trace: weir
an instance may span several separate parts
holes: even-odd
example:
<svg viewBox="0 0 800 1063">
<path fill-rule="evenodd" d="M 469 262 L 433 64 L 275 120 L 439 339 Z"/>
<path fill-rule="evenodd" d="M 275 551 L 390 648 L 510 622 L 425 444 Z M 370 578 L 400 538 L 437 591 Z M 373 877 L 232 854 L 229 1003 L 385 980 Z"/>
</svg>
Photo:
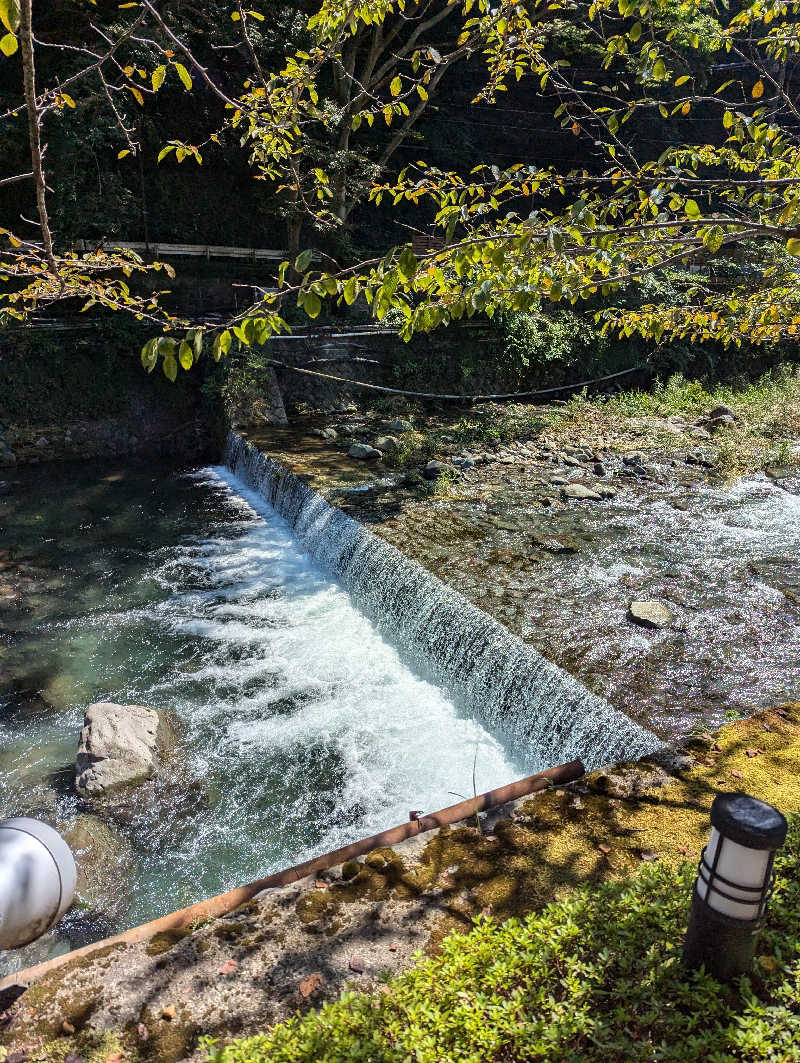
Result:
<svg viewBox="0 0 800 1063">
<path fill-rule="evenodd" d="M 435 676 L 473 717 L 502 740 L 511 754 L 523 757 L 533 770 L 580 758 L 589 769 L 621 759 L 634 759 L 656 750 L 662 743 L 658 737 L 591 692 L 577 680 L 546 659 L 473 604 L 303 483 L 296 475 L 235 432 L 229 432 L 225 460 L 236 477 L 262 497 L 291 528 L 302 550 L 346 588 L 355 603 L 399 649 L 408 662 Z"/>
</svg>

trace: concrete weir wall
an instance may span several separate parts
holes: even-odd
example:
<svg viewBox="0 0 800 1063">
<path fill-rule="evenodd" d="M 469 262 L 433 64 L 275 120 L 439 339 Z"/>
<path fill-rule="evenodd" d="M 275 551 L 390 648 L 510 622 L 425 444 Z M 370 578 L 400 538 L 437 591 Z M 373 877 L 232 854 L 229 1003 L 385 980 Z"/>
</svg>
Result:
<svg viewBox="0 0 800 1063">
<path fill-rule="evenodd" d="M 439 681 L 466 710 L 498 737 L 529 771 L 580 758 L 589 769 L 621 759 L 634 759 L 654 751 L 661 744 L 659 739 L 536 652 L 492 618 L 318 494 L 285 467 L 235 432 L 228 434 L 226 462 L 243 484 L 259 493 L 290 526 L 304 551 L 346 588 L 356 604 L 403 653 L 408 662 Z"/>
</svg>

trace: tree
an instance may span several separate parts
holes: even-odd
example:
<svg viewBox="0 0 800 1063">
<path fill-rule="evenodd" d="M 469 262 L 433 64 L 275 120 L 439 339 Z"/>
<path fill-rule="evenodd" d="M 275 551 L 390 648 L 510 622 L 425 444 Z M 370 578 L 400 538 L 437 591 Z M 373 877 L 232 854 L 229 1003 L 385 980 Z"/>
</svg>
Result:
<svg viewBox="0 0 800 1063">
<path fill-rule="evenodd" d="M 30 0 L 0 0 L 6 29 L 0 47 L 11 55 L 20 40 L 32 167 L 30 176 L 36 190 L 43 247 L 20 242 L 3 267 L 10 277 L 28 276 L 28 285 L 0 296 L 20 313 L 40 302 L 77 294 L 152 317 L 168 329 L 187 327 L 118 288 L 119 280 L 80 276 L 86 260 L 57 255 L 49 237 L 40 127 L 50 112 L 69 105 L 63 91 L 95 75 L 113 106 L 120 94 L 153 93 L 173 71 L 189 91 L 201 85 L 219 101 L 261 178 L 273 182 L 317 227 L 340 227 L 359 198 L 365 158 L 375 167 L 370 196 L 375 208 L 403 203 L 439 229 L 439 244 L 421 256 L 407 243 L 371 260 L 313 269 L 311 248 L 281 265 L 279 285 L 222 329 L 202 323 L 178 347 L 170 337 L 153 340 L 142 354 L 148 369 L 162 361 L 169 376 L 191 361 L 212 332 L 217 355 L 228 349 L 234 336 L 249 345 L 287 328 L 284 310 L 292 299 L 313 319 L 325 302 L 351 305 L 361 293 L 379 320 L 391 309 L 402 315 L 404 336 L 478 313 L 528 308 L 543 296 L 554 302 L 604 298 L 606 327 L 658 340 L 668 334 L 726 343 L 769 342 L 797 334 L 800 320 L 794 263 L 800 251 L 800 156 L 795 60 L 800 44 L 798 5 L 756 0 L 734 13 L 713 0 L 561 0 L 490 4 L 489 0 L 319 0 L 307 21 L 307 41 L 274 70 L 263 69 L 250 32 L 262 17 L 237 3 L 231 12 L 250 54 L 251 70 L 241 93 L 219 82 L 151 0 L 134 3 L 127 20 L 67 83 L 36 93 Z M 533 79 L 567 137 L 585 141 L 585 164 L 570 167 L 538 166 L 525 159 L 501 168 L 488 160 L 468 174 L 419 162 L 394 175 L 382 173 L 448 69 L 461 59 L 484 64 L 484 78 L 476 100 L 490 105 L 517 82 Z M 746 282 L 717 291 L 702 283 L 686 285 L 676 306 L 614 307 L 614 294 L 647 276 L 690 262 L 709 263 L 745 240 L 762 266 Z M 176 139 L 163 146 L 160 156 L 200 162 L 200 147 Z M 121 65 L 126 45 L 148 48 L 150 68 Z M 604 69 L 602 82 L 580 76 L 574 56 L 589 56 Z M 664 151 L 653 152 L 642 130 L 674 131 Z M 145 264 L 111 256 L 96 268 L 145 270 Z M 355 164 L 352 137 L 358 132 L 368 145 Z M 429 35 L 446 30 L 447 48 L 436 47 Z"/>
</svg>

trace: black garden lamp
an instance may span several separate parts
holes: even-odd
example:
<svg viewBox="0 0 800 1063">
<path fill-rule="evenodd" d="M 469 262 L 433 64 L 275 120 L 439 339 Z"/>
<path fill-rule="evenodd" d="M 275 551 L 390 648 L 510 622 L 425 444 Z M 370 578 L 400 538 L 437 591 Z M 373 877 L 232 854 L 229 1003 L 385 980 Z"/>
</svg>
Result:
<svg viewBox="0 0 800 1063">
<path fill-rule="evenodd" d="M 756 933 L 761 925 L 772 886 L 774 855 L 785 840 L 788 825 L 783 815 L 770 804 L 742 793 L 718 794 L 712 805 L 710 838 L 700 858 L 683 952 L 683 963 L 690 969 L 705 965 L 706 970 L 720 980 L 729 981 L 750 970 L 754 953 Z"/>
</svg>

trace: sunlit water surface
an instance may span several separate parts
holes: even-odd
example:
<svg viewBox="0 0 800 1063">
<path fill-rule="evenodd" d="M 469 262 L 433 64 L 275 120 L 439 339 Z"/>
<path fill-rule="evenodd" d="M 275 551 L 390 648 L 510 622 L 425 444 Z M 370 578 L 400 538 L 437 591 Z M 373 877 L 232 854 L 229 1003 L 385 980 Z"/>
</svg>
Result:
<svg viewBox="0 0 800 1063">
<path fill-rule="evenodd" d="M 135 702 L 171 711 L 179 720 L 181 743 L 168 771 L 108 816 L 119 844 L 84 905 L 68 916 L 59 934 L 0 961 L 8 970 L 151 918 L 407 819 L 409 809 L 437 809 L 473 792 L 473 769 L 478 793 L 524 774 L 526 764 L 512 762 L 497 741 L 463 713 L 432 683 L 410 671 L 341 590 L 298 551 L 284 523 L 222 467 L 169 475 L 142 469 L 92 477 L 86 469 L 59 468 L 18 472 L 0 497 L 0 519 L 13 555 L 37 569 L 20 607 L 2 611 L 0 709 L 0 816 L 36 814 L 59 826 L 85 811 L 72 789 L 72 766 L 85 706 L 93 701 Z"/>
</svg>

